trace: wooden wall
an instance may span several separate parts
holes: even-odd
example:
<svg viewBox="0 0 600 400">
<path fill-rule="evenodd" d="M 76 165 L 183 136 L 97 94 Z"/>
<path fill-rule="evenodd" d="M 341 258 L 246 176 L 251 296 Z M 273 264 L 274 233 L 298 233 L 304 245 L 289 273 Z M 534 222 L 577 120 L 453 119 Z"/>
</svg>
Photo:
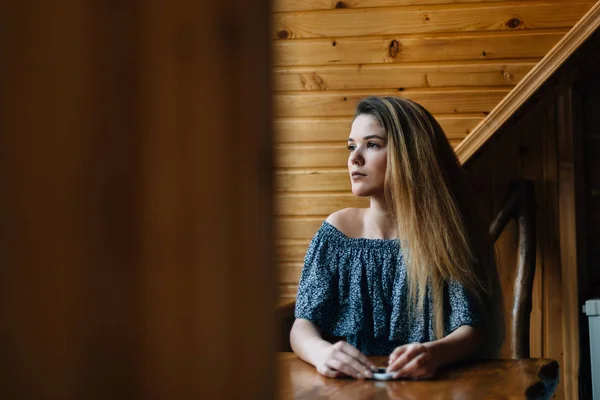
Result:
<svg viewBox="0 0 600 400">
<path fill-rule="evenodd" d="M 480 1 L 474 0 L 274 0 L 271 35 L 273 41 L 275 129 L 277 242 L 280 297 L 294 297 L 302 265 L 302 260 L 310 239 L 326 216 L 339 208 L 366 205 L 365 200 L 352 197 L 346 169 L 347 151 L 344 144 L 348 134 L 354 107 L 359 99 L 371 94 L 408 97 L 424 105 L 435 115 L 453 144 L 459 143 L 477 124 L 580 18 L 595 1 L 577 0 Z"/>
<path fill-rule="evenodd" d="M 559 361 L 562 374 L 558 398 L 564 399 L 564 372 L 562 342 L 562 297 L 559 228 L 558 191 L 556 105 L 555 100 L 542 102 L 517 121 L 511 124 L 509 129 L 501 136 L 491 141 L 480 157 L 468 165 L 468 171 L 488 215 L 492 218 L 498 211 L 508 191 L 509 184 L 513 179 L 524 178 L 533 180 L 535 189 L 537 230 L 536 270 L 534 282 L 530 337 L 531 357 L 550 357 Z M 505 319 L 509 322 L 512 306 L 514 273 L 516 266 L 518 237 L 515 223 L 511 222 L 496 243 L 501 281 L 504 295 Z M 509 357 L 510 353 L 508 340 L 501 351 L 501 357 Z M 506 338 L 510 337 L 510 325 L 506 325 Z"/>
<path fill-rule="evenodd" d="M 585 216 L 597 217 L 596 203 L 598 182 L 595 157 L 599 147 L 596 139 L 600 122 L 597 111 L 600 97 L 597 83 L 600 76 L 600 57 L 597 52 L 600 41 L 599 30 L 553 76 L 499 131 L 466 166 L 489 215 L 496 215 L 512 179 L 524 178 L 534 180 L 537 209 L 537 253 L 530 340 L 532 357 L 548 357 L 559 361 L 561 373 L 560 384 L 556 393 L 556 399 L 590 399 L 587 321 L 580 307 L 588 297 L 596 294 L 597 270 L 594 266 L 599 228 Z M 517 237 L 514 222 L 496 242 L 508 321 L 512 299 Z M 508 355 L 508 343 L 504 343 L 503 356 Z"/>
</svg>

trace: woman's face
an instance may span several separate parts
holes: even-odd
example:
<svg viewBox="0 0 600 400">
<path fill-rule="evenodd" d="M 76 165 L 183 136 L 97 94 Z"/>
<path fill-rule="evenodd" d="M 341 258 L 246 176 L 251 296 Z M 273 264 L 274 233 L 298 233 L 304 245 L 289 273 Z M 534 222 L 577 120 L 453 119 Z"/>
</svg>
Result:
<svg viewBox="0 0 600 400">
<path fill-rule="evenodd" d="M 348 141 L 348 148 L 350 152 L 348 160 L 348 167 L 351 179 L 352 189 L 353 194 L 357 196 L 376 196 L 384 194 L 384 187 L 387 162 L 387 135 L 385 130 L 372 115 L 362 114 L 355 118 Z"/>
</svg>

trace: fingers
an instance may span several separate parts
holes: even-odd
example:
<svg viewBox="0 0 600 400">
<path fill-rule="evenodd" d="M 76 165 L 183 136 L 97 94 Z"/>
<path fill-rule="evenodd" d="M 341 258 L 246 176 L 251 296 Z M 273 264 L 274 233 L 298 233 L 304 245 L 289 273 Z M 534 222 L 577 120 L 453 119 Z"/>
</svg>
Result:
<svg viewBox="0 0 600 400">
<path fill-rule="evenodd" d="M 434 371 L 433 368 L 429 368 L 431 360 L 431 354 L 428 352 L 422 352 L 410 361 L 395 374 L 394 378 L 404 377 L 417 378 L 428 378 L 432 376 Z"/>
<path fill-rule="evenodd" d="M 354 377 L 358 379 L 368 378 L 372 377 L 371 367 L 372 363 L 358 350 L 346 342 L 339 342 L 332 346 L 332 352 L 324 364 L 325 367 L 331 370 L 337 371 L 346 375 Z"/>
<path fill-rule="evenodd" d="M 366 356 L 357 349 L 351 345 L 346 342 L 337 342 L 342 343 L 341 348 L 342 351 L 357 360 L 365 367 L 369 370 L 373 370 L 377 368 Z"/>
<path fill-rule="evenodd" d="M 405 352 L 408 346 L 409 345 L 404 345 L 402 346 L 396 347 L 392 353 L 390 355 L 388 361 L 388 365 L 393 363 L 399 356 Z"/>
<path fill-rule="evenodd" d="M 390 363 L 386 371 L 390 373 L 393 372 L 398 371 L 420 354 L 424 352 L 428 352 L 424 346 L 420 344 L 412 344 L 405 346 L 400 346 L 406 348 L 399 353 L 401 353 L 394 361 Z"/>
<path fill-rule="evenodd" d="M 320 374 L 330 378 L 337 378 L 344 374 L 341 373 L 341 372 L 334 370 L 330 368 L 325 365 L 320 365 L 317 369 L 317 370 Z"/>
<path fill-rule="evenodd" d="M 326 366 L 330 368 L 338 371 L 344 374 L 358 379 L 363 379 L 366 375 L 366 369 L 360 367 L 360 364 L 353 362 L 351 358 L 342 354 L 338 354 L 335 359 L 331 359 L 327 362 Z"/>
</svg>

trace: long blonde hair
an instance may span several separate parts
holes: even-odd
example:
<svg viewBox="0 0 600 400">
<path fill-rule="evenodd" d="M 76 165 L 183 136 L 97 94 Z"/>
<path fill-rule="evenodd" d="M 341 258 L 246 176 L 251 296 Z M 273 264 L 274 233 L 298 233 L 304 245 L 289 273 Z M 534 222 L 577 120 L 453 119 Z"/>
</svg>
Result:
<svg viewBox="0 0 600 400">
<path fill-rule="evenodd" d="M 431 296 L 435 335 L 438 339 L 444 337 L 444 288 L 448 282 L 455 281 L 461 284 L 480 307 L 489 301 L 497 279 L 496 264 L 492 242 L 488 234 L 486 223 L 476 211 L 473 195 L 463 170 L 443 130 L 431 114 L 417 103 L 405 99 L 389 97 L 369 97 L 359 102 L 355 116 L 363 114 L 373 115 L 388 134 L 388 157 L 385 184 L 386 200 L 396 222 L 399 240 L 408 245 L 403 251 L 406 261 L 408 281 L 409 309 L 422 311 L 428 290 Z"/>
</svg>

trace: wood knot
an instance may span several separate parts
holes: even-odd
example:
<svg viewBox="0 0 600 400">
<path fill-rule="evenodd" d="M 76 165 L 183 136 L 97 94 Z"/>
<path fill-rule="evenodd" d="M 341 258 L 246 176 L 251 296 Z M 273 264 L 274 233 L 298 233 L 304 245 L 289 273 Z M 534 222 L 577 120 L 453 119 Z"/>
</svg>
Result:
<svg viewBox="0 0 600 400">
<path fill-rule="evenodd" d="M 394 40 L 390 43 L 389 48 L 389 53 L 390 57 L 394 58 L 396 57 L 399 50 L 399 44 L 397 40 Z"/>
<path fill-rule="evenodd" d="M 343 97 L 343 100 L 346 101 L 347 101 L 347 97 Z"/>
<path fill-rule="evenodd" d="M 348 8 L 348 5 L 342 1 L 338 1 L 337 3 L 336 1 L 335 7 L 336 9 L 347 8 Z"/>
<path fill-rule="evenodd" d="M 502 75 L 504 80 L 509 83 L 514 84 L 513 78 L 512 75 L 506 70 L 504 68 L 501 72 Z"/>
<path fill-rule="evenodd" d="M 290 34 L 289 31 L 285 30 L 280 30 L 282 31 L 277 32 L 277 38 L 280 39 L 285 39 L 289 38 Z"/>
<path fill-rule="evenodd" d="M 487 54 L 486 51 L 483 51 L 482 54 L 483 57 L 486 57 Z"/>
<path fill-rule="evenodd" d="M 333 41 L 332 43 L 332 47 L 333 45 L 335 47 L 337 43 L 335 42 L 337 41 Z"/>
<path fill-rule="evenodd" d="M 402 87 L 397 89 L 399 90 L 397 91 L 401 92 L 405 90 L 406 89 Z"/>
<path fill-rule="evenodd" d="M 425 21 L 429 21 L 430 20 L 429 16 L 426 15 L 425 17 Z"/>
<path fill-rule="evenodd" d="M 315 72 L 313 72 L 312 75 L 313 80 L 318 86 L 321 90 L 327 90 L 327 86 L 324 81 L 322 77 L 321 77 Z"/>
<path fill-rule="evenodd" d="M 513 29 L 518 27 L 521 25 L 521 21 L 517 18 L 512 18 L 506 22 L 506 26 L 509 28 Z"/>
</svg>

